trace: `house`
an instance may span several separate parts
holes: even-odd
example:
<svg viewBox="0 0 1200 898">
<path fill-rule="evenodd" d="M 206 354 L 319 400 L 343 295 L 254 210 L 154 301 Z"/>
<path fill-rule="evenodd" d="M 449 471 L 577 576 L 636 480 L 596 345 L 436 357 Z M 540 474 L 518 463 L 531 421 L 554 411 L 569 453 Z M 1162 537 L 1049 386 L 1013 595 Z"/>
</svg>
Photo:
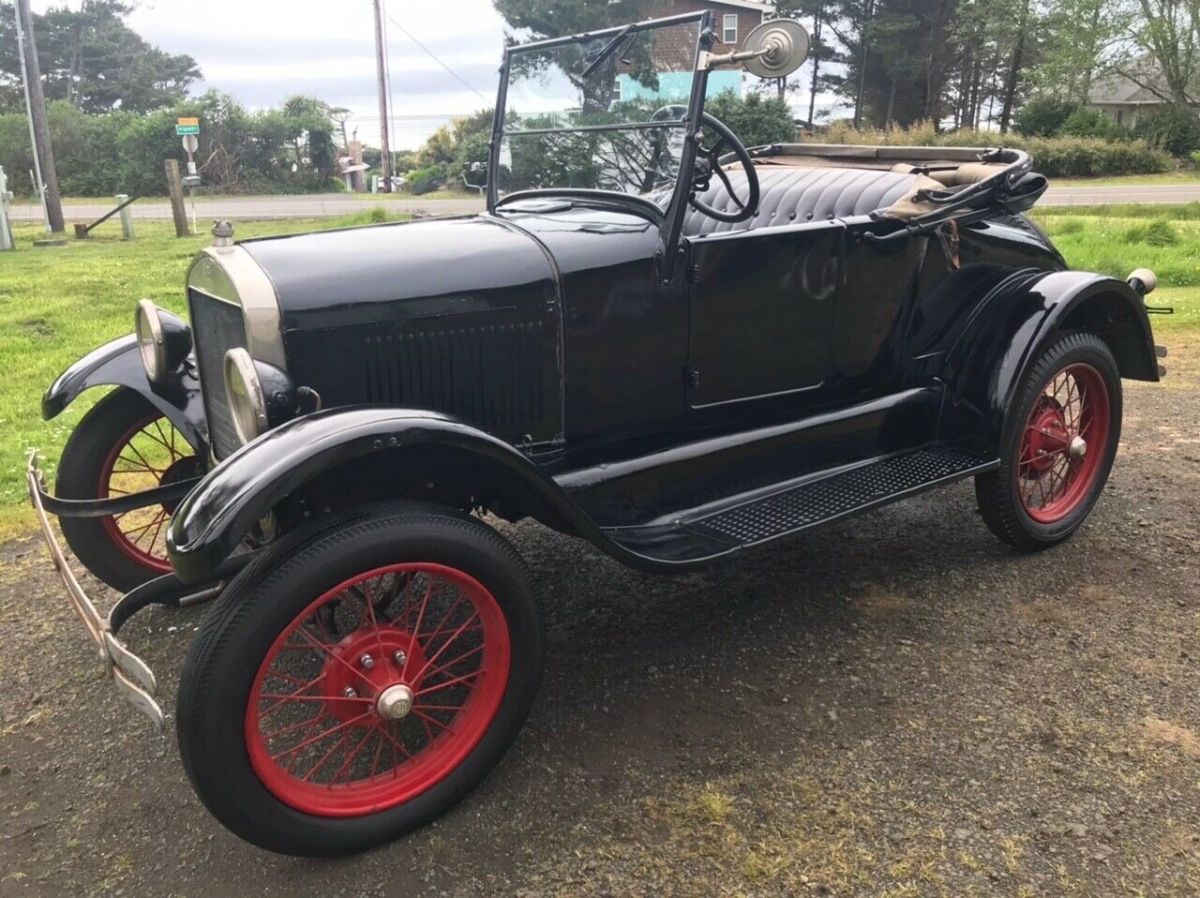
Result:
<svg viewBox="0 0 1200 898">
<path fill-rule="evenodd" d="M 1122 127 L 1132 128 L 1137 125 L 1139 117 L 1149 109 L 1168 104 L 1164 97 L 1168 94 L 1156 64 L 1147 57 L 1135 63 L 1134 78 L 1121 74 L 1113 73 L 1097 79 L 1088 91 L 1087 105 L 1102 112 Z"/>
<path fill-rule="evenodd" d="M 742 48 L 746 35 L 772 13 L 771 4 L 754 0 L 660 0 L 647 11 L 646 18 L 655 18 L 707 10 L 714 14 L 717 40 L 716 52 L 726 52 Z M 654 60 L 658 83 L 657 90 L 649 88 L 630 74 L 617 73 L 615 100 L 676 95 L 683 97 L 690 93 L 694 46 L 678 47 L 668 45 L 656 47 Z M 743 94 L 742 70 L 739 66 L 710 71 L 708 81 L 708 95 L 712 96 L 731 89 L 738 97 Z"/>
</svg>

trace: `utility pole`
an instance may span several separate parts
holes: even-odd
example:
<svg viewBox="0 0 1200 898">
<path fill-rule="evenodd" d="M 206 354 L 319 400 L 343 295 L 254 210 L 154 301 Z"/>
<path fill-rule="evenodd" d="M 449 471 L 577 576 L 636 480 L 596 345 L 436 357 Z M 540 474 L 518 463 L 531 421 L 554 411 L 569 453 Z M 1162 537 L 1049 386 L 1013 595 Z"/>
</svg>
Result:
<svg viewBox="0 0 1200 898">
<path fill-rule="evenodd" d="M 386 85 L 386 73 L 383 32 L 384 24 L 382 6 L 382 0 L 373 0 L 375 24 L 375 38 L 377 62 L 378 93 L 379 99 L 383 182 L 383 192 L 388 193 L 392 192 L 392 162 L 390 148 L 388 105 Z"/>
<path fill-rule="evenodd" d="M 36 176 L 43 196 L 43 204 L 49 230 L 54 233 L 62 233 L 65 227 L 58 181 L 46 114 L 46 108 L 29 0 L 16 0 L 17 14 L 17 32 L 20 49 L 27 107 L 34 150 Z"/>
</svg>

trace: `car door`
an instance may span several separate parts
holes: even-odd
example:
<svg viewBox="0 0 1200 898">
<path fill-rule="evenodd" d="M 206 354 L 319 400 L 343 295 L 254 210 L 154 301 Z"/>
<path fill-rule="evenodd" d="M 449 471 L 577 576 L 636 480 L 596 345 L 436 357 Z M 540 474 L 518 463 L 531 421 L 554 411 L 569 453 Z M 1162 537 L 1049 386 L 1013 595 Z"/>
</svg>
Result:
<svg viewBox="0 0 1200 898">
<path fill-rule="evenodd" d="M 689 238 L 691 269 L 688 390 L 689 402 L 694 408 L 752 400 L 818 388 L 827 376 L 845 227 L 839 220 L 792 226 L 712 234 Z"/>
</svg>

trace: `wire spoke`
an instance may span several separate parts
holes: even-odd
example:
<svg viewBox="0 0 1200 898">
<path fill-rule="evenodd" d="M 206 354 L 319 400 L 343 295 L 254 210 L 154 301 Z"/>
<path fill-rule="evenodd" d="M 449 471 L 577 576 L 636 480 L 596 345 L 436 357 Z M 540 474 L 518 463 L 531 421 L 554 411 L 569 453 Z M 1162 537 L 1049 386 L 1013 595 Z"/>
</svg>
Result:
<svg viewBox="0 0 1200 898">
<path fill-rule="evenodd" d="M 314 736 L 308 738 L 276 755 L 271 755 L 274 760 L 299 751 L 311 744 L 343 730 L 347 727 L 358 723 L 371 714 L 366 711 L 356 717 L 338 724 Z"/>
<path fill-rule="evenodd" d="M 415 693 L 415 697 L 463 683 L 484 673 L 485 669 L 484 667 L 470 673 L 431 686 L 423 687 Z"/>
</svg>

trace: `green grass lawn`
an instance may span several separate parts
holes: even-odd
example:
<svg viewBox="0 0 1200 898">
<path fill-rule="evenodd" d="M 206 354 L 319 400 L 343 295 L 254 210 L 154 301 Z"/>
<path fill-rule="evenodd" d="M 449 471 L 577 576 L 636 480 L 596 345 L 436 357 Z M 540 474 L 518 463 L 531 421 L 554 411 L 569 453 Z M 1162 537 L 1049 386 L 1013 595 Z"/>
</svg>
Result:
<svg viewBox="0 0 1200 898">
<path fill-rule="evenodd" d="M 72 428 L 103 390 L 89 391 L 54 421 L 43 422 L 40 415 L 40 399 L 44 390 L 67 365 L 102 343 L 131 331 L 135 301 L 144 296 L 177 313 L 184 310 L 183 280 L 192 255 L 212 241 L 208 235 L 176 239 L 170 223 L 138 222 L 136 241 L 122 242 L 118 224 L 105 224 L 89 241 L 72 241 L 63 248 L 32 248 L 32 241 L 43 236 L 39 226 L 17 227 L 18 251 L 0 253 L 0 519 L 0 538 L 28 528 L 32 521 L 24 488 L 25 453 L 34 446 L 41 451 L 49 482 L 53 482 L 54 465 Z M 349 217 L 308 221 L 238 223 L 237 234 L 244 237 L 355 225 L 396 217 L 374 208 Z"/>
<path fill-rule="evenodd" d="M 40 398 L 45 388 L 63 368 L 96 346 L 130 331 L 135 301 L 145 296 L 176 312 L 184 311 L 183 278 L 192 255 L 211 241 L 207 235 L 176 240 L 168 223 L 138 222 L 138 240 L 122 242 L 117 224 L 107 224 L 89 241 L 73 241 L 64 248 L 33 249 L 31 242 L 42 234 L 35 225 L 17 228 L 18 252 L 0 254 L 0 472 L 0 538 L 29 528 L 32 518 L 25 499 L 23 472 L 26 451 L 40 448 L 51 483 L 55 463 L 72 428 L 102 390 L 87 394 L 51 423 L 40 420 Z M 1175 315 L 1154 317 L 1156 330 L 1200 329 L 1200 204 L 1172 206 L 1057 207 L 1040 210 L 1037 216 L 1073 267 L 1124 277 L 1135 267 L 1150 267 L 1158 273 L 1161 286 L 1151 302 L 1175 307 Z M 239 237 L 362 224 L 391 217 L 384 209 L 372 208 L 349 218 L 238 224 Z"/>
</svg>

